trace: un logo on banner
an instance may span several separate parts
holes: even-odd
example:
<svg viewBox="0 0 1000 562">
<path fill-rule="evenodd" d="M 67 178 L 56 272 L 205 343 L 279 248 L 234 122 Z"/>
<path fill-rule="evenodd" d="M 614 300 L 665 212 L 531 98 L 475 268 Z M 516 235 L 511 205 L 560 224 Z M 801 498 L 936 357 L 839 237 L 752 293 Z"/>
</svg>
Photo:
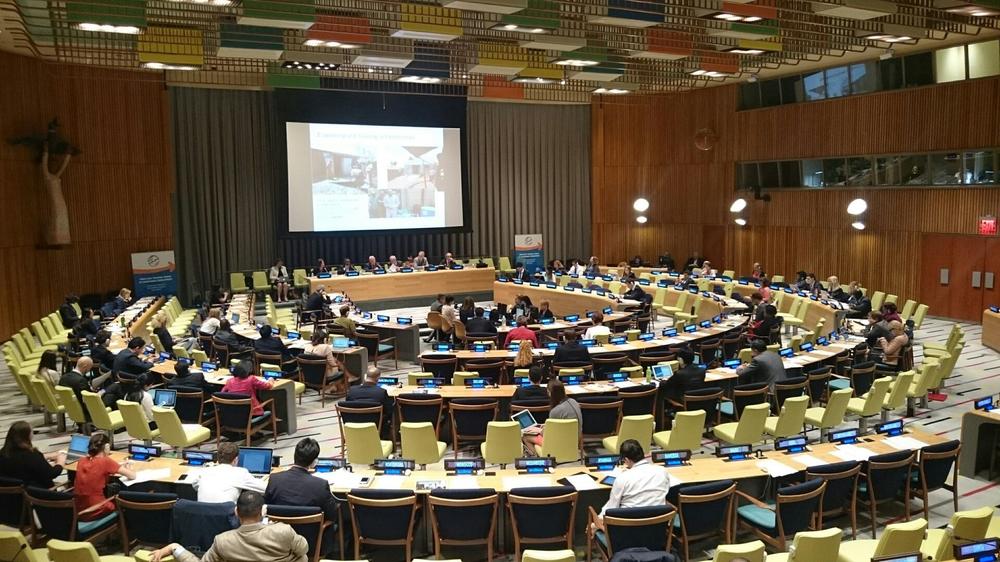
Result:
<svg viewBox="0 0 1000 562">
<path fill-rule="evenodd" d="M 526 236 L 523 240 L 524 244 L 527 245 L 534 245 L 535 241 L 533 237 L 531 236 Z"/>
<path fill-rule="evenodd" d="M 157 267 L 160 263 L 160 259 L 158 255 L 154 254 L 150 254 L 147 259 L 147 265 L 151 267 Z"/>
</svg>

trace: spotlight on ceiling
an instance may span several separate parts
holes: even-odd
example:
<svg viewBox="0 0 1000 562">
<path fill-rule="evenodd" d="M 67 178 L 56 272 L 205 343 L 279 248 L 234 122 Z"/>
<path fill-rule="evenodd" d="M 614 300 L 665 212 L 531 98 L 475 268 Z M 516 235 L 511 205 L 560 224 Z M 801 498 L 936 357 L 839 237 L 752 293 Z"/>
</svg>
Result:
<svg viewBox="0 0 1000 562">
<path fill-rule="evenodd" d="M 738 198 L 730 205 L 729 211 L 733 213 L 738 213 L 742 211 L 747 207 L 747 203 L 746 199 L 742 198 Z"/>
<path fill-rule="evenodd" d="M 747 220 L 741 217 L 740 218 L 736 218 L 734 222 L 738 225 L 741 226 L 746 226 L 747 222 Z"/>
<path fill-rule="evenodd" d="M 865 229 L 865 225 L 863 222 L 859 221 L 854 221 L 851 226 L 855 229 L 858 230 L 863 230 Z"/>
<path fill-rule="evenodd" d="M 633 206 L 634 210 L 638 212 L 644 212 L 649 209 L 650 204 L 648 200 L 644 198 L 639 198 L 634 201 Z"/>
<path fill-rule="evenodd" d="M 644 224 L 648 221 L 647 217 L 643 215 L 640 215 L 636 217 L 636 222 L 640 224 Z"/>
<path fill-rule="evenodd" d="M 867 201 L 861 198 L 856 198 L 850 202 L 847 208 L 847 213 L 853 216 L 857 216 L 863 214 L 867 210 L 868 206 Z"/>
</svg>

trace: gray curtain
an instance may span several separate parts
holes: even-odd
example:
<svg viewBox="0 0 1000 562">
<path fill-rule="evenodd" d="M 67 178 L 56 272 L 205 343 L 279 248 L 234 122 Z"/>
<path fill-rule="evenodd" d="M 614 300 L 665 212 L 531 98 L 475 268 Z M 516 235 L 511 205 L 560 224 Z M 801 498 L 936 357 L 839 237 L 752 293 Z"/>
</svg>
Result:
<svg viewBox="0 0 1000 562">
<path fill-rule="evenodd" d="M 290 267 L 309 267 L 321 256 L 329 263 L 337 263 L 347 256 L 359 263 L 371 253 L 384 260 L 390 253 L 406 257 L 423 248 L 433 259 L 449 251 L 460 257 L 512 255 L 514 234 L 542 233 L 546 258 L 587 257 L 590 252 L 590 106 L 586 105 L 543 105 L 479 102 L 469 102 L 467 116 L 470 232 L 413 235 L 385 234 L 332 236 L 288 237 L 276 231 L 275 197 L 286 197 L 285 179 L 279 171 L 285 148 L 281 143 L 271 93 L 187 88 L 170 89 L 177 188 L 174 206 L 176 245 L 183 296 L 206 292 L 214 282 L 229 286 L 228 272 L 265 269 L 280 255 Z"/>
</svg>

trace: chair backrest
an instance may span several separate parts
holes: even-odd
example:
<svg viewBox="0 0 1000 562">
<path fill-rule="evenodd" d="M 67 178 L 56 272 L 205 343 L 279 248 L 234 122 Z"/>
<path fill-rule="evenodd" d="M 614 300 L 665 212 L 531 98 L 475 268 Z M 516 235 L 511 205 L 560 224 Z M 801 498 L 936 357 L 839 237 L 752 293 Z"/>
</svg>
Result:
<svg viewBox="0 0 1000 562">
<path fill-rule="evenodd" d="M 131 438 L 145 440 L 153 440 L 154 436 L 146 419 L 144 410 L 140 403 L 122 400 L 118 400 L 117 405 L 125 424 L 126 430 Z"/>
<path fill-rule="evenodd" d="M 231 502 L 219 503 L 208 503 L 179 499 L 173 508 L 173 540 L 188 549 L 198 552 L 206 552 L 213 543 L 215 536 L 239 526 L 239 522 L 235 515 L 235 503 Z"/>
<path fill-rule="evenodd" d="M 676 413 L 674 419 L 667 446 L 667 450 L 684 450 L 699 451 L 706 420 L 706 412 L 702 410 L 691 410 Z"/>
<path fill-rule="evenodd" d="M 531 411 L 537 423 L 544 424 L 548 418 L 550 411 L 549 401 L 545 400 L 525 400 L 515 401 L 511 400 L 510 411 L 512 415 L 524 410 Z"/>
<path fill-rule="evenodd" d="M 979 508 L 954 513 L 949 524 L 955 538 L 962 540 L 980 540 L 986 538 L 986 536 L 994 516 L 995 510 L 994 506 L 984 506 Z"/>
<path fill-rule="evenodd" d="M 912 371 L 905 371 L 897 374 L 891 386 L 890 392 L 885 398 L 883 404 L 884 409 L 893 410 L 903 407 L 906 403 L 907 393 L 912 383 L 915 373 Z"/>
<path fill-rule="evenodd" d="M 24 483 L 20 480 L 4 477 L 0 477 L 0 525 L 5 525 L 16 529 L 21 528 L 26 521 L 26 513 L 24 499 Z"/>
<path fill-rule="evenodd" d="M 76 536 L 77 526 L 75 503 L 72 493 L 50 490 L 28 485 L 25 489 L 25 497 L 30 509 L 39 525 L 39 530 L 50 537 L 65 540 L 75 540 Z"/>
<path fill-rule="evenodd" d="M 788 537 L 807 529 L 813 524 L 814 517 L 821 512 L 822 496 L 827 483 L 821 479 L 814 479 L 797 484 L 778 489 L 776 501 L 776 518 L 779 529 L 783 536 Z"/>
<path fill-rule="evenodd" d="M 854 391 L 850 388 L 846 388 L 830 393 L 829 399 L 823 413 L 822 426 L 827 428 L 831 428 L 843 423 L 849 401 Z"/>
<path fill-rule="evenodd" d="M 304 383 L 315 386 L 323 386 L 326 382 L 326 374 L 327 362 L 326 358 L 316 355 L 303 353 L 296 358 L 297 365 Z"/>
<path fill-rule="evenodd" d="M 300 535 L 306 539 L 308 546 L 307 554 L 310 560 L 313 560 L 317 550 L 317 545 L 321 545 L 325 515 L 322 508 L 314 506 L 281 505 L 269 504 L 267 508 L 267 518 L 273 522 L 285 523 L 289 525 Z"/>
<path fill-rule="evenodd" d="M 706 388 L 686 391 L 683 396 L 684 411 L 703 410 L 706 415 L 706 421 L 711 420 L 712 424 L 717 421 L 719 403 L 723 395 L 723 389 L 716 387 Z"/>
<path fill-rule="evenodd" d="M 503 361 L 485 360 L 472 360 L 464 362 L 464 370 L 477 372 L 480 377 L 489 379 L 492 382 L 500 382 L 504 365 Z"/>
<path fill-rule="evenodd" d="M 230 273 L 230 286 L 233 291 L 244 291 L 248 288 L 246 284 L 246 279 L 245 275 L 241 272 L 237 272 L 233 273 Z"/>
<path fill-rule="evenodd" d="M 9 560 L 19 562 L 48 562 L 48 557 L 44 556 L 40 553 L 33 550 L 22 533 L 19 531 L 0 531 L 0 560 Z"/>
<path fill-rule="evenodd" d="M 540 542 L 543 538 L 551 542 L 565 541 L 568 534 L 572 533 L 576 502 L 578 495 L 572 486 L 554 486 L 552 487 L 522 488 L 511 489 L 508 494 L 508 506 L 513 524 L 513 532 L 520 537 L 522 542 Z"/>
<path fill-rule="evenodd" d="M 616 397 L 590 397 L 578 399 L 582 414 L 582 434 L 584 438 L 604 437 L 613 435 L 618 432 L 621 421 L 622 400 Z"/>
<path fill-rule="evenodd" d="M 879 501 L 895 498 L 908 484 L 910 480 L 912 465 L 916 455 L 915 451 L 900 451 L 869 457 L 866 472 L 869 497 Z"/>
<path fill-rule="evenodd" d="M 450 381 L 454 372 L 457 368 L 458 358 L 453 355 L 428 355 L 420 357 L 420 366 L 422 371 L 433 373 L 435 377 L 447 379 L 445 381 Z"/>
<path fill-rule="evenodd" d="M 883 377 L 874 381 L 873 385 L 865 397 L 864 408 L 860 415 L 867 416 L 873 416 L 880 412 L 893 380 L 891 377 Z"/>
<path fill-rule="evenodd" d="M 727 545 L 719 545 L 712 560 L 714 562 L 765 562 L 766 556 L 765 545 L 762 541 L 758 540 L 746 543 Z"/>
<path fill-rule="evenodd" d="M 860 396 L 868 392 L 873 384 L 875 378 L 876 364 L 874 361 L 865 361 L 860 363 L 856 363 L 853 367 L 851 373 L 851 385 L 854 390 L 855 395 Z"/>
<path fill-rule="evenodd" d="M 920 551 L 921 546 L 927 526 L 927 521 L 921 517 L 912 521 L 907 522 L 890 524 L 886 526 L 876 546 L 873 557 L 887 556 Z"/>
<path fill-rule="evenodd" d="M 76 423 L 86 423 L 87 419 L 82 406 L 76 396 L 72 389 L 64 386 L 56 385 L 55 390 L 59 403 L 63 406 L 67 415 Z"/>
<path fill-rule="evenodd" d="M 926 446 L 920 450 L 918 468 L 921 481 L 928 491 L 939 489 L 945 486 L 949 476 L 952 472 L 952 468 L 957 461 L 961 448 L 961 443 L 958 439 Z"/>
<path fill-rule="evenodd" d="M 389 543 L 402 544 L 412 539 L 413 528 L 417 504 L 414 492 L 410 490 L 353 489 L 347 495 L 355 531 L 363 542 L 367 539 Z"/>
<path fill-rule="evenodd" d="M 178 499 L 177 495 L 170 493 L 152 493 L 123 490 L 117 495 L 116 500 L 119 513 L 130 543 L 136 541 L 141 544 L 153 546 L 159 548 L 169 544 L 172 540 L 173 509 Z"/>
<path fill-rule="evenodd" d="M 487 464 L 510 464 L 523 455 L 520 424 L 513 421 L 491 421 L 487 424 L 485 441 L 486 445 L 484 457 Z"/>
<path fill-rule="evenodd" d="M 580 426 L 576 419 L 551 419 L 546 420 L 543 430 L 545 454 L 555 457 L 556 462 L 567 462 L 580 460 Z"/>
<path fill-rule="evenodd" d="M 454 399 L 449 402 L 449 411 L 452 423 L 452 431 L 461 438 L 475 438 L 480 440 L 485 438 L 488 424 L 496 419 L 498 410 L 498 402 L 492 399 L 470 398 Z"/>
<path fill-rule="evenodd" d="M 808 396 L 798 396 L 796 397 L 787 399 L 780 411 L 775 430 L 775 434 L 782 437 L 789 436 L 802 432 L 806 412 L 810 401 Z"/>
<path fill-rule="evenodd" d="M 791 377 L 783 381 L 774 383 L 773 393 L 775 400 L 775 406 L 779 412 L 786 399 L 790 398 L 802 396 L 807 393 L 806 388 L 808 384 L 807 377 L 801 376 L 799 377 Z"/>
<path fill-rule="evenodd" d="M 839 551 L 843 530 L 836 527 L 818 531 L 803 531 L 796 533 L 792 545 L 789 549 L 789 562 L 837 562 L 839 555 Z"/>
<path fill-rule="evenodd" d="M 418 464 L 424 465 L 437 462 L 441 459 L 438 451 L 436 431 L 434 425 L 429 422 L 401 422 L 400 427 L 402 458 L 412 459 Z"/>
<path fill-rule="evenodd" d="M 160 434 L 159 439 L 168 444 L 178 444 L 187 442 L 187 436 L 180 419 L 176 411 L 171 409 L 153 406 L 153 416 Z"/>
<path fill-rule="evenodd" d="M 631 387 L 619 388 L 619 398 L 623 400 L 622 409 L 623 416 L 650 414 L 654 413 L 655 409 L 656 397 L 658 389 L 655 385 L 650 384 Z"/>
<path fill-rule="evenodd" d="M 382 404 L 373 402 L 357 400 L 343 400 L 337 403 L 337 408 L 340 422 L 342 428 L 344 423 L 372 423 L 381 429 L 384 416 L 383 408 Z"/>
<path fill-rule="evenodd" d="M 734 507 L 736 483 L 731 480 L 720 480 L 704 484 L 682 486 L 677 492 L 677 505 L 680 531 L 683 535 L 689 537 L 696 537 L 726 529 L 730 524 Z"/>
<path fill-rule="evenodd" d="M 215 406 L 216 417 L 221 427 L 239 429 L 246 427 L 252 414 L 252 402 L 250 397 L 242 394 L 217 392 L 212 394 L 212 400 Z"/>
<path fill-rule="evenodd" d="M 114 425 L 99 394 L 87 391 L 81 393 L 86 408 L 94 424 L 99 428 L 109 428 Z"/>
<path fill-rule="evenodd" d="M 830 380 L 832 376 L 832 366 L 826 365 L 821 367 L 807 371 L 806 375 L 808 383 L 807 389 L 810 396 L 813 401 L 818 401 L 828 392 Z"/>
<path fill-rule="evenodd" d="M 494 489 L 448 489 L 440 488 L 432 491 L 427 500 L 431 513 L 434 532 L 444 541 L 491 541 L 496 530 L 496 523 L 499 500 L 499 496 Z"/>
<path fill-rule="evenodd" d="M 915 312 L 912 319 L 914 323 L 914 327 L 917 329 L 920 329 L 929 309 L 928 305 L 924 304 L 919 304 L 916 308 Z"/>
<path fill-rule="evenodd" d="M 86 542 L 72 542 L 56 539 L 50 539 L 46 545 L 49 559 L 53 562 L 100 562 L 101 558 L 98 554 L 93 544 Z"/>
<path fill-rule="evenodd" d="M 628 361 L 628 357 L 624 354 L 604 354 L 604 355 L 592 357 L 594 378 L 598 380 L 606 380 L 610 374 L 618 371 L 622 367 L 626 365 Z"/>
<path fill-rule="evenodd" d="M 36 394 L 40 399 L 45 409 L 50 413 L 60 413 L 60 405 L 51 385 L 47 382 L 42 380 L 37 376 L 31 376 L 31 382 Z"/>
<path fill-rule="evenodd" d="M 353 465 L 361 465 L 366 466 L 374 463 L 375 459 L 385 458 L 382 450 L 379 435 L 379 431 L 375 424 L 370 422 L 366 423 L 343 422 L 344 439 L 346 448 L 348 462 Z"/>
<path fill-rule="evenodd" d="M 642 414 L 644 415 L 627 416 L 623 416 L 621 422 L 618 434 L 617 446 L 620 447 L 621 443 L 629 439 L 634 439 L 643 446 L 644 450 L 648 450 L 649 446 L 651 442 L 655 424 L 654 418 L 652 414 Z M 617 447 L 614 453 L 618 452 Z"/>
<path fill-rule="evenodd" d="M 751 444 L 761 441 L 766 419 L 770 412 L 770 405 L 766 403 L 761 403 L 748 406 L 744 409 L 743 414 L 740 418 L 734 437 L 736 443 L 747 444 Z"/>
<path fill-rule="evenodd" d="M 605 513 L 603 518 L 608 540 L 608 547 L 609 555 L 627 549 L 645 547 L 652 551 L 669 551 L 668 538 L 672 530 L 672 522 L 676 514 L 675 507 L 668 505 L 609 509 Z"/>
<path fill-rule="evenodd" d="M 738 385 L 733 388 L 733 403 L 735 415 L 738 419 L 742 418 L 744 409 L 751 405 L 761 404 L 767 402 L 769 387 L 767 382 Z"/>
<path fill-rule="evenodd" d="M 823 479 L 828 483 L 823 496 L 823 513 L 829 513 L 838 512 L 855 505 L 859 476 L 862 466 L 860 462 L 852 461 L 813 466 L 807 469 L 807 476 Z"/>
<path fill-rule="evenodd" d="M 176 401 L 174 409 L 182 423 L 201 423 L 204 409 L 204 393 L 202 389 L 194 387 L 173 386 L 171 388 L 177 391 Z"/>
<path fill-rule="evenodd" d="M 396 399 L 399 422 L 426 422 L 431 423 L 437 434 L 444 400 L 439 396 L 407 393 L 399 395 Z"/>
</svg>

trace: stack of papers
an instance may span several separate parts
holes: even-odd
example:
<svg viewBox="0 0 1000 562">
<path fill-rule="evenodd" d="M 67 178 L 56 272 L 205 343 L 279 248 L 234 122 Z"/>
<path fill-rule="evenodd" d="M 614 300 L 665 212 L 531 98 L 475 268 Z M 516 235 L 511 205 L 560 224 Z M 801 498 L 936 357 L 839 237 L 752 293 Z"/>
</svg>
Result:
<svg viewBox="0 0 1000 562">
<path fill-rule="evenodd" d="M 503 488 L 509 490 L 514 488 L 531 487 L 545 487 L 553 485 L 550 477 L 538 475 L 540 476 L 519 476 L 503 477 Z"/>
<path fill-rule="evenodd" d="M 375 477 L 374 488 L 379 489 L 399 489 L 403 488 L 404 481 L 408 477 L 401 475 L 383 475 Z"/>
<path fill-rule="evenodd" d="M 773 478 L 782 477 L 797 473 L 798 470 L 780 462 L 772 459 L 766 459 L 757 462 L 757 466 L 769 474 Z"/>
<path fill-rule="evenodd" d="M 807 467 L 810 467 L 827 464 L 822 460 L 814 456 L 807 454 L 798 454 L 789 458 Z"/>
<path fill-rule="evenodd" d="M 871 451 L 854 445 L 838 445 L 837 450 L 832 452 L 831 454 L 846 461 L 865 461 L 875 454 Z"/>
<path fill-rule="evenodd" d="M 465 475 L 463 476 L 456 476 L 450 477 L 447 481 L 447 488 L 452 489 L 475 489 L 480 488 L 477 477 Z"/>
<path fill-rule="evenodd" d="M 903 435 L 901 436 L 887 437 L 883 442 L 893 448 L 899 450 L 918 450 L 928 445 L 927 444 L 919 440 L 912 437 Z"/>
<path fill-rule="evenodd" d="M 578 473 L 565 478 L 566 481 L 578 491 L 590 490 L 599 488 L 598 482 L 593 479 L 592 477 L 587 474 L 582 473 Z"/>
<path fill-rule="evenodd" d="M 127 479 L 122 479 L 121 481 L 124 486 L 130 486 L 134 484 L 150 481 L 159 480 L 164 480 L 170 477 L 171 472 L 169 468 L 164 468 L 160 469 L 154 469 L 140 470 L 136 472 L 136 478 L 131 480 Z"/>
</svg>

